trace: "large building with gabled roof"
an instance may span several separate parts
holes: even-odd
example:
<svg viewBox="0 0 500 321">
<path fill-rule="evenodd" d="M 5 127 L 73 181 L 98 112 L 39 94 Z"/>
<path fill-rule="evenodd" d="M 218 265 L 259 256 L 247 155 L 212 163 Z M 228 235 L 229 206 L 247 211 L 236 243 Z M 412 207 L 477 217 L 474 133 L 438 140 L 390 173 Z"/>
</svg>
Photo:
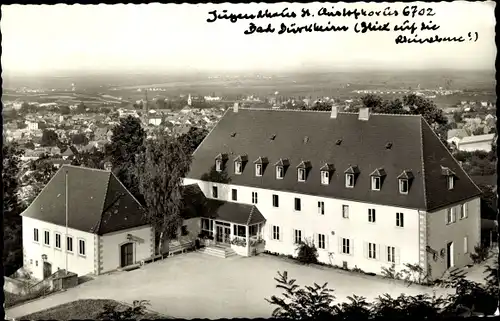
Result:
<svg viewBox="0 0 500 321">
<path fill-rule="evenodd" d="M 229 109 L 193 154 L 193 162 L 184 183 L 198 185 L 207 198 L 255 206 L 265 221 L 241 234 L 235 234 L 239 226 L 226 216 L 225 220 L 204 220 L 205 230 L 214 234 L 220 245 L 224 245 L 224 240 L 245 236 L 264 239 L 266 251 L 295 256 L 298 243 L 307 239 L 315 244 L 321 262 L 349 268 L 357 267 L 367 272 L 381 273 L 382 268 L 395 264 L 396 270 L 401 270 L 405 263 L 418 264 L 433 278 L 441 277 L 446 271 L 472 263 L 469 254 L 480 241 L 480 191 L 443 144 L 423 117 L 419 115 L 372 114 L 368 108 L 362 108 L 359 113 L 344 113 L 334 106 L 330 112 L 285 110 L 266 110 L 239 108 L 237 104 Z M 235 228 L 224 230 L 223 224 L 231 224 Z"/>
<path fill-rule="evenodd" d="M 111 171 L 67 165 L 63 165 L 35 199 L 22 214 L 24 270 L 28 272 L 36 279 L 44 279 L 59 270 L 66 270 L 81 275 L 93 274 L 97 275 L 120 268 L 139 263 L 154 256 L 154 229 L 146 222 L 143 207 L 123 185 Z"/>
</svg>

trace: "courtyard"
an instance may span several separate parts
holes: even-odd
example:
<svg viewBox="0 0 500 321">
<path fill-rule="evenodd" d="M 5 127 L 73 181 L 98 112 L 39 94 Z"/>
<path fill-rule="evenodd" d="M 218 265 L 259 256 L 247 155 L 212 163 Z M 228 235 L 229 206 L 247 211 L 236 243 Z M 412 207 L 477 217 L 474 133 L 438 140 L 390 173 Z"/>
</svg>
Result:
<svg viewBox="0 0 500 321">
<path fill-rule="evenodd" d="M 334 294 L 339 302 L 345 301 L 347 296 L 354 294 L 363 296 L 371 300 L 384 293 L 394 296 L 404 293 L 411 295 L 422 293 L 433 294 L 433 289 L 414 285 L 408 287 L 399 282 L 326 268 L 299 265 L 276 257 L 261 255 L 249 258 L 237 256 L 223 259 L 197 252 L 193 252 L 175 256 L 149 264 L 139 269 L 127 272 L 119 272 L 98 276 L 93 280 L 82 284 L 65 292 L 59 293 L 6 310 L 6 315 L 11 318 L 16 318 L 79 299 L 111 299 L 131 304 L 135 300 L 150 300 L 150 309 L 170 317 L 183 318 L 201 318 L 270 317 L 274 308 L 264 299 L 282 293 L 275 287 L 277 271 L 288 271 L 289 278 L 297 279 L 297 283 L 301 286 L 327 282 L 329 287 L 335 289 Z M 436 288 L 436 295 L 444 294 L 448 290 Z"/>
</svg>

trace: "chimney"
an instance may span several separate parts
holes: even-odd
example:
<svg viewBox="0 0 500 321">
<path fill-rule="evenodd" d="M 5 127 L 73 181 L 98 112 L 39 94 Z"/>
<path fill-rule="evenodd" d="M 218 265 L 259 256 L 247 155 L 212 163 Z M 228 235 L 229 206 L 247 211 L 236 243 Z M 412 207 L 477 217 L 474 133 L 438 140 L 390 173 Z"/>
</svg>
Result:
<svg viewBox="0 0 500 321">
<path fill-rule="evenodd" d="M 110 162 L 105 162 L 104 165 L 104 169 L 107 171 L 112 171 L 112 163 Z"/>
<path fill-rule="evenodd" d="M 331 114 L 330 118 L 335 119 L 336 119 L 338 114 L 339 108 L 337 105 L 333 105 L 331 109 Z"/>
<path fill-rule="evenodd" d="M 359 109 L 359 115 L 358 119 L 361 120 L 368 121 L 369 119 L 370 112 L 370 108 L 364 107 Z"/>
<path fill-rule="evenodd" d="M 238 102 L 235 102 L 233 108 L 233 110 L 236 114 L 238 112 L 238 108 L 239 106 Z"/>
</svg>

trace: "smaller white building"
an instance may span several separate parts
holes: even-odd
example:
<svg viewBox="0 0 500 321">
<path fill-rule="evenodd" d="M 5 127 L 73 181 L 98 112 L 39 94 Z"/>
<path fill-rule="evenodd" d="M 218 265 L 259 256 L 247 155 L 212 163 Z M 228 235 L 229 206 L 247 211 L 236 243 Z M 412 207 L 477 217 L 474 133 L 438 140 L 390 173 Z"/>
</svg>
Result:
<svg viewBox="0 0 500 321">
<path fill-rule="evenodd" d="M 495 134 L 488 134 L 484 135 L 480 135 L 464 137 L 458 142 L 457 146 L 460 151 L 466 151 L 470 152 L 478 150 L 489 152 L 492 150 L 492 143 L 494 142 Z"/>
<path fill-rule="evenodd" d="M 36 198 L 22 214 L 23 240 L 23 268 L 31 274 L 32 278 L 41 280 L 47 278 L 58 270 L 63 269 L 81 275 L 93 274 L 97 275 L 141 262 L 154 256 L 154 229 L 144 221 L 142 206 L 110 171 L 63 165 Z"/>
</svg>

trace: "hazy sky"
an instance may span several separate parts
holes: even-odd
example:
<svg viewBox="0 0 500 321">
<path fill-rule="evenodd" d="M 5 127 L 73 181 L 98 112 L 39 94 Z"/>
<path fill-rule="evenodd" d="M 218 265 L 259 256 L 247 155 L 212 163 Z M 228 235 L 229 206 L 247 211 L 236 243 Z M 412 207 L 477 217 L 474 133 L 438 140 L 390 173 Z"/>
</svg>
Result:
<svg viewBox="0 0 500 321">
<path fill-rule="evenodd" d="M 466 43 L 416 44 L 395 44 L 394 40 L 399 33 L 413 37 L 409 32 L 374 32 L 356 35 L 352 30 L 356 22 L 376 20 L 399 24 L 409 18 L 402 16 L 402 9 L 408 4 L 319 4 L 230 4 L 170 5 L 160 4 L 138 5 L 18 5 L 2 6 L 1 32 L 3 37 L 2 46 L 2 68 L 7 74 L 72 70 L 124 70 L 128 71 L 153 69 L 159 71 L 260 70 L 277 70 L 291 68 L 319 67 L 326 68 L 426 68 L 493 69 L 496 50 L 494 39 L 495 18 L 494 13 L 494 2 L 459 2 L 450 3 L 414 3 L 432 8 L 436 16 L 414 18 L 415 23 L 432 21 L 442 26 L 438 31 L 417 32 L 421 38 L 437 35 L 455 37 L 464 36 Z M 316 15 L 321 6 L 332 9 L 332 5 L 337 9 L 348 9 L 383 10 L 388 6 L 399 11 L 398 17 L 364 18 L 328 18 L 264 19 L 253 20 L 257 25 L 265 26 L 271 22 L 277 29 L 275 34 L 243 35 L 251 20 L 241 20 L 234 24 L 225 19 L 207 24 L 208 12 L 213 10 L 256 14 L 261 8 L 280 12 L 287 7 L 299 15 L 303 6 Z M 325 25 L 329 22 L 336 25 L 348 25 L 351 30 L 347 32 L 333 32 L 277 35 L 281 23 L 303 25 L 315 22 Z M 468 32 L 478 32 L 479 37 L 476 42 L 469 41 Z"/>
</svg>

